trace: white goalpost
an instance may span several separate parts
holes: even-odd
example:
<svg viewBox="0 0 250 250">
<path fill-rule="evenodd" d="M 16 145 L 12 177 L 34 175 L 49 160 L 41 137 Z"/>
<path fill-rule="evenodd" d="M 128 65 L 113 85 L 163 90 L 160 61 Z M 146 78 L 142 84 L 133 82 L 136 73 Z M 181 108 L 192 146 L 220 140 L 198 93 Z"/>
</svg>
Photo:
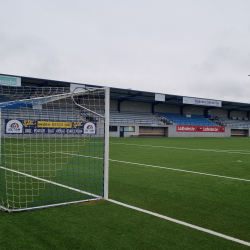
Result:
<svg viewBox="0 0 250 250">
<path fill-rule="evenodd" d="M 69 204 L 99 199 L 108 199 L 109 137 L 109 88 L 93 88 L 77 87 L 72 93 L 68 88 L 36 87 L 13 87 L 0 85 L 0 138 L 1 142 L 0 185 L 0 209 L 8 212 L 29 210 Z"/>
</svg>

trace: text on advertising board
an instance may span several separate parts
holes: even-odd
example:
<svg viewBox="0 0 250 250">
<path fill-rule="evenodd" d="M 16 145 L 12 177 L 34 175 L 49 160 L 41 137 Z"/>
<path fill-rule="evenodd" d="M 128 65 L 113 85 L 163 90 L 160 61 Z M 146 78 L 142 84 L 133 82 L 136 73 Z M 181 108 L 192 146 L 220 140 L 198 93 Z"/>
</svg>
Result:
<svg viewBox="0 0 250 250">
<path fill-rule="evenodd" d="M 96 134 L 96 125 L 93 123 L 87 122 L 89 123 L 78 122 L 80 121 L 72 122 L 54 122 L 48 121 L 26 120 L 15 120 L 5 119 L 5 133 L 8 134 L 21 134 L 19 133 L 26 134 Z"/>
<path fill-rule="evenodd" d="M 176 131 L 179 132 L 215 132 L 224 133 L 225 131 L 225 127 L 206 126 L 193 126 L 181 125 L 177 125 L 176 127 Z"/>
</svg>

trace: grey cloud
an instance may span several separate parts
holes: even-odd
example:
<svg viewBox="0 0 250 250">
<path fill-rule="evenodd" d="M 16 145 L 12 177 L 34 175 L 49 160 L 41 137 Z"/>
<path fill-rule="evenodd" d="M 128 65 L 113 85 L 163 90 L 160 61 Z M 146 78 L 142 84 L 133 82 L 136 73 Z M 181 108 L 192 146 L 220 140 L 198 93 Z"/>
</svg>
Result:
<svg viewBox="0 0 250 250">
<path fill-rule="evenodd" d="M 45 42 L 39 37 L 27 35 L 19 36 L 14 36 L 3 32 L 0 36 L 1 43 L 0 48 L 0 56 L 1 60 L 0 63 L 1 73 L 5 73 L 25 75 L 36 77 L 53 76 L 55 70 L 60 64 L 53 47 L 49 45 Z"/>
<path fill-rule="evenodd" d="M 0 17 L 0 63 L 1 73 L 21 75 L 85 83 L 94 84 L 172 94 L 235 100 L 248 100 L 250 77 L 246 76 L 250 74 L 249 31 L 249 16 L 250 2 L 246 0 L 237 1 L 233 0 L 188 1 L 182 0 L 132 1 L 98 0 L 94 1 L 80 0 L 69 1 L 65 0 L 44 0 L 24 1 L 12 0 L 1 2 Z M 8 14 L 11 8 L 11 20 Z"/>
</svg>

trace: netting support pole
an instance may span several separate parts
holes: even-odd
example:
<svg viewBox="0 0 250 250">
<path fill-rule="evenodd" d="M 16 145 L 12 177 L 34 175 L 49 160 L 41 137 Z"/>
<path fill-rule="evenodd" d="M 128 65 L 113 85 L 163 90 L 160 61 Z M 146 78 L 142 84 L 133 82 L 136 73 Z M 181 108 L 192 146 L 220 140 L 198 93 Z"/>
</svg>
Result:
<svg viewBox="0 0 250 250">
<path fill-rule="evenodd" d="M 109 172 L 109 125 L 110 101 L 110 88 L 106 87 L 105 90 L 105 139 L 104 158 L 104 194 L 104 199 L 108 200 L 108 190 Z"/>
</svg>

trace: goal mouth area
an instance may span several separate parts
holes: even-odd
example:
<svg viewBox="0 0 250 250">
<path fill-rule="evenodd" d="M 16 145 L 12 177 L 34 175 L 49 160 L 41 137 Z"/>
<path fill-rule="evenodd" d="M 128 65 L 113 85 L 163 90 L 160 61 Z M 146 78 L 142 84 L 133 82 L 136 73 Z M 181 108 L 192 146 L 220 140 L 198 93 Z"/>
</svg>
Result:
<svg viewBox="0 0 250 250">
<path fill-rule="evenodd" d="M 90 88 L 80 87 L 77 92 L 72 93 L 68 88 L 7 87 L 0 85 L 0 101 L 1 131 L 0 135 L 1 141 L 0 186 L 0 209 L 9 212 L 17 212 L 71 204 L 103 199 L 104 195 L 105 152 L 108 145 L 104 140 L 108 136 L 104 114 L 110 110 L 106 108 L 106 88 Z"/>
<path fill-rule="evenodd" d="M 75 139 L 62 139 L 63 144 L 69 145 L 61 147 L 58 140 L 55 141 L 53 146 L 53 141 L 46 139 L 36 139 L 36 141 L 30 142 L 26 139 L 22 139 L 18 143 L 24 150 L 12 150 L 10 155 L 8 147 L 13 148 L 16 144 L 16 140 L 11 139 L 9 143 L 5 139 L 6 147 L 5 163 L 7 162 L 6 167 L 0 166 L 0 177 L 5 177 L 0 179 L 0 187 L 4 179 L 7 185 L 6 189 L 2 186 L 1 191 L 7 191 L 1 196 L 2 200 L 1 203 L 5 206 L 0 206 L 3 210 L 11 212 L 17 211 L 32 210 L 41 208 L 57 206 L 103 199 L 103 158 L 95 156 L 98 153 L 90 153 L 93 155 L 86 155 L 88 149 L 84 152 L 75 152 L 71 145 L 77 142 Z M 49 146 L 50 150 L 43 148 L 43 152 L 29 149 L 37 143 Z M 85 147 L 96 147 L 96 143 L 92 138 Z M 59 148 L 63 151 L 52 152 L 54 149 Z M 65 149 L 71 146 L 71 151 Z M 50 164 L 43 164 L 47 162 Z"/>
</svg>

